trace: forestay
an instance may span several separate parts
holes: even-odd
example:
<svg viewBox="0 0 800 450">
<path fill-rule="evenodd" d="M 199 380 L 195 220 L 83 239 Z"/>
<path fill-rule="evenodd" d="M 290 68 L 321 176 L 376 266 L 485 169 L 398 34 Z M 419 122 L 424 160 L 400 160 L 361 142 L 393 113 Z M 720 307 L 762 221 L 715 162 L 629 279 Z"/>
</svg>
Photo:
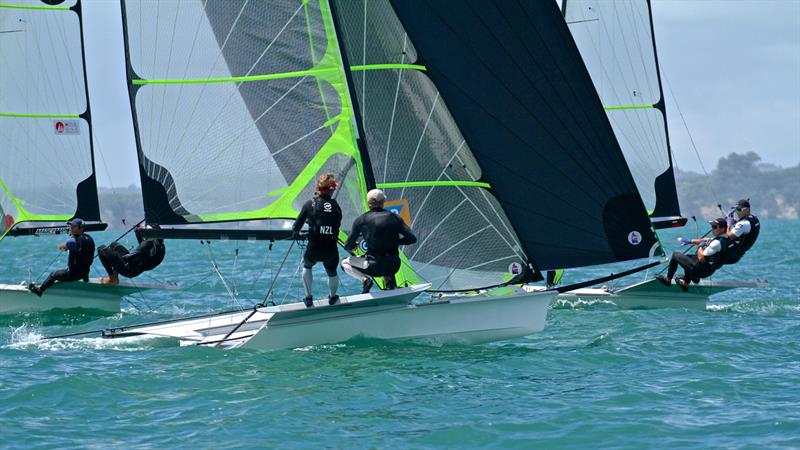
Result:
<svg viewBox="0 0 800 450">
<path fill-rule="evenodd" d="M 362 210 L 365 184 L 357 147 L 353 113 L 327 1 L 283 1 L 271 2 L 251 0 L 201 1 L 125 1 L 123 11 L 130 92 L 135 124 L 145 210 L 147 221 L 162 224 L 198 223 L 296 217 L 302 203 L 313 195 L 315 177 L 324 172 L 333 172 L 341 182 L 337 197 L 346 217 L 352 218 Z"/>
<path fill-rule="evenodd" d="M 0 142 L 2 146 L 0 161 L 0 240 L 16 224 L 28 222 L 62 222 L 76 215 L 88 221 L 100 221 L 94 169 L 90 114 L 86 84 L 79 1 L 0 0 L 0 80 Z"/>
<path fill-rule="evenodd" d="M 660 76 L 649 0 L 621 1 L 601 0 L 567 0 L 564 5 L 564 17 L 593 80 L 646 207 L 655 223 L 668 218 L 681 218 L 671 157 L 662 86 Z"/>
</svg>

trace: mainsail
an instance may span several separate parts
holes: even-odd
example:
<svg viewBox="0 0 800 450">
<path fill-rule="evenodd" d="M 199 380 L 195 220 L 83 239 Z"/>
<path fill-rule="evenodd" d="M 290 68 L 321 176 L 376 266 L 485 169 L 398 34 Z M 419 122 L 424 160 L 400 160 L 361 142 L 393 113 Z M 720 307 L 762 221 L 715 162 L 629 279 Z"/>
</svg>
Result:
<svg viewBox="0 0 800 450">
<path fill-rule="evenodd" d="M 648 257 L 658 246 L 630 174 L 577 51 L 555 6 L 526 6 L 530 15 L 512 28 L 502 22 L 492 30 L 514 36 L 515 53 L 504 52 L 492 63 L 499 77 L 473 58 L 488 58 L 502 45 L 487 31 L 484 42 L 464 43 L 456 35 L 472 32 L 461 25 L 408 20 L 410 6 L 381 1 L 342 1 L 312 0 L 144 1 L 122 0 L 129 84 L 147 221 L 163 224 L 187 224 L 295 217 L 302 203 L 312 195 L 314 178 L 322 172 L 333 171 L 342 182 L 338 197 L 344 213 L 343 233 L 364 207 L 364 193 L 375 185 L 386 190 L 390 207 L 408 221 L 420 240 L 403 249 L 406 281 L 421 278 L 441 290 L 472 289 L 516 280 L 532 280 L 535 269 L 571 267 Z M 542 81 L 534 84 L 519 67 L 529 68 Z M 518 26 L 537 30 L 533 38 L 519 33 Z M 418 4 L 432 13 L 439 7 Z M 494 13 L 506 7 L 488 5 Z M 449 42 L 436 42 L 435 34 Z"/>
<path fill-rule="evenodd" d="M 338 198 L 346 217 L 352 218 L 363 209 L 363 199 L 366 188 L 355 138 L 355 125 L 340 56 L 326 2 L 314 1 L 135 1 L 122 1 L 130 93 L 137 139 L 146 221 L 163 224 L 205 223 L 295 217 L 303 202 L 312 196 L 315 178 L 323 172 L 333 172 L 341 182 Z"/>
<path fill-rule="evenodd" d="M 510 220 L 526 254 L 543 270 L 593 265 L 651 256 L 659 249 L 638 192 L 588 74 L 558 10 L 553 2 L 469 1 L 459 3 L 426 1 L 411 2 L 391 1 L 392 5 L 415 49 L 416 57 L 426 68 L 424 74 L 436 87 L 481 169 L 481 181 L 487 183 Z"/>
<path fill-rule="evenodd" d="M 80 1 L 0 0 L 0 54 L 2 58 L 0 69 L 0 143 L 2 150 L 0 161 L 0 240 L 17 224 L 29 222 L 61 222 L 76 216 L 88 221 L 100 221 L 94 166 L 90 112 L 84 62 Z"/>
<path fill-rule="evenodd" d="M 656 227 L 683 225 L 676 190 L 662 88 L 649 0 L 624 1 L 604 0 L 566 0 L 564 4 L 564 17 L 593 80 L 651 219 Z"/>
</svg>

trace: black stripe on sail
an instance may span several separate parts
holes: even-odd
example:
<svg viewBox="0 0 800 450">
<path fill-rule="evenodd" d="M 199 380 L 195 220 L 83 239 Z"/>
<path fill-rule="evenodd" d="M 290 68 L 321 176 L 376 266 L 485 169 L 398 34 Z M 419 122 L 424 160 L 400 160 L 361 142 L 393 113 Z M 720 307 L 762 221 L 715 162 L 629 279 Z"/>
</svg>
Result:
<svg viewBox="0 0 800 450">
<path fill-rule="evenodd" d="M 82 7 L 81 1 L 78 0 L 71 9 L 75 12 L 78 18 L 81 52 L 81 63 L 84 85 L 84 92 L 86 100 L 86 109 L 80 117 L 86 121 L 89 134 L 89 149 L 92 168 L 92 174 L 81 182 L 76 186 L 77 204 L 75 213 L 73 217 L 78 217 L 88 221 L 100 221 L 100 216 L 99 203 L 96 180 L 96 171 L 94 155 L 93 132 L 86 65 L 86 60 L 84 42 Z M 50 4 L 57 4 L 61 2 L 51 2 Z"/>
<path fill-rule="evenodd" d="M 527 253 L 541 269 L 576 267 L 647 257 L 656 240 L 634 182 L 592 82 L 557 6 L 553 2 L 477 1 L 424 1 L 410 2 L 393 0 L 392 4 L 452 114 L 516 230 Z"/>
</svg>

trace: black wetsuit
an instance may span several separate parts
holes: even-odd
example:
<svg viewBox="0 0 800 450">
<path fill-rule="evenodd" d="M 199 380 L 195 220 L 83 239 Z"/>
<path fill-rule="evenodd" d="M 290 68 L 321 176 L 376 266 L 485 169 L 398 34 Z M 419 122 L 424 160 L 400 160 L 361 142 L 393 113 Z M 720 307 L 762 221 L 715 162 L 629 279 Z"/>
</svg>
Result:
<svg viewBox="0 0 800 450">
<path fill-rule="evenodd" d="M 718 252 L 705 258 L 704 262 L 700 262 L 696 255 L 687 255 L 679 252 L 673 253 L 669 263 L 667 278 L 672 279 L 679 265 L 685 270 L 684 278 L 689 282 L 694 281 L 696 284 L 701 278 L 705 278 L 710 276 L 723 265 L 724 265 L 731 256 L 733 252 L 733 242 L 726 234 L 715 237 L 712 241 L 716 240 L 720 242 L 721 248 Z"/>
<path fill-rule="evenodd" d="M 304 254 L 304 268 L 310 269 L 318 262 L 322 262 L 329 277 L 337 276 L 337 269 L 339 258 L 337 245 L 339 230 L 341 225 L 342 215 L 341 209 L 336 200 L 325 194 L 318 194 L 304 204 L 293 226 L 293 232 L 298 234 L 304 224 L 308 223 L 308 245 Z"/>
<path fill-rule="evenodd" d="M 67 282 L 75 281 L 79 280 L 88 281 L 90 268 L 94 258 L 95 246 L 93 239 L 86 233 L 73 237 L 68 243 L 69 254 L 68 259 L 68 268 L 54 271 L 49 276 L 39 289 L 41 293 L 53 285 L 56 281 Z"/>
<path fill-rule="evenodd" d="M 163 240 L 159 239 L 142 239 L 137 232 L 137 239 L 139 244 L 134 250 L 129 252 L 124 246 L 116 242 L 111 243 L 109 246 L 100 246 L 98 249 L 98 257 L 110 276 L 114 272 L 129 278 L 133 278 L 146 271 L 152 270 L 162 262 L 165 256 L 165 246 Z"/>
<path fill-rule="evenodd" d="M 374 208 L 355 219 L 351 233 L 344 245 L 345 250 L 350 251 L 354 249 L 358 238 L 362 235 L 365 242 L 368 267 L 361 271 L 368 275 L 385 277 L 388 288 L 396 287 L 394 276 L 399 269 L 401 264 L 398 247 L 402 245 L 408 245 L 413 244 L 418 240 L 400 216 L 382 208 Z"/>
</svg>

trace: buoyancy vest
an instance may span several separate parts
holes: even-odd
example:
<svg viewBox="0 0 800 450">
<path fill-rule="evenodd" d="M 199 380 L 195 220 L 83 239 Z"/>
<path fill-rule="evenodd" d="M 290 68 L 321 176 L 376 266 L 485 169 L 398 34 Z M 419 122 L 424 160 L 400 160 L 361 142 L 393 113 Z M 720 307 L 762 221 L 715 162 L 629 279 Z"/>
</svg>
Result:
<svg viewBox="0 0 800 450">
<path fill-rule="evenodd" d="M 336 200 L 326 196 L 317 196 L 312 199 L 312 210 L 307 222 L 309 226 L 309 239 L 313 241 L 322 242 L 336 242 L 338 238 L 342 215 L 341 209 Z"/>
<path fill-rule="evenodd" d="M 755 244 L 760 232 L 760 223 L 757 217 L 751 214 L 740 219 L 739 221 L 747 220 L 750 224 L 750 231 L 734 241 L 735 245 L 732 254 L 727 263 L 729 264 L 733 264 L 739 261 L 744 254 Z"/>
<path fill-rule="evenodd" d="M 714 254 L 705 258 L 705 263 L 714 268 L 715 270 L 728 262 L 734 252 L 735 243 L 725 234 L 716 237 L 710 242 L 717 241 L 721 244 L 720 250 Z"/>
<path fill-rule="evenodd" d="M 69 250 L 68 263 L 68 267 L 70 271 L 79 274 L 88 274 L 94 258 L 95 246 L 93 239 L 88 234 L 82 234 L 78 236 L 72 236 L 76 243 L 76 248 L 73 250 Z"/>
</svg>

